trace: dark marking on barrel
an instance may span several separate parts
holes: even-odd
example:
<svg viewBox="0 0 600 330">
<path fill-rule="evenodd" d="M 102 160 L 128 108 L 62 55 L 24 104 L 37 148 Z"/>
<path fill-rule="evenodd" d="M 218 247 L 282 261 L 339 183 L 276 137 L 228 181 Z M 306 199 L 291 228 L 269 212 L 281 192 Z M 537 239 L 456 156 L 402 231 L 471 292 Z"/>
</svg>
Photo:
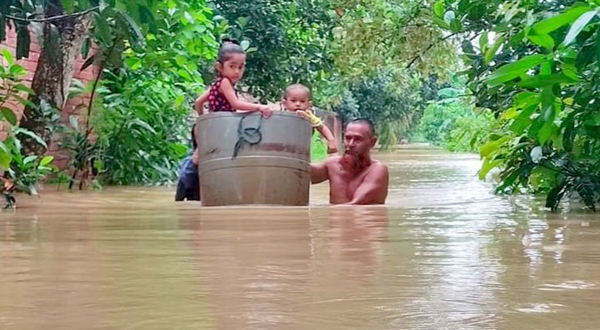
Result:
<svg viewBox="0 0 600 330">
<path fill-rule="evenodd" d="M 269 151 L 284 152 L 292 154 L 295 154 L 307 157 L 310 157 L 310 149 L 301 147 L 297 145 L 280 143 L 260 143 L 253 146 L 253 148 L 264 151 Z"/>
<path fill-rule="evenodd" d="M 205 156 L 208 155 L 212 155 L 220 152 L 220 149 L 218 148 L 214 148 L 208 151 L 204 154 Z"/>
</svg>

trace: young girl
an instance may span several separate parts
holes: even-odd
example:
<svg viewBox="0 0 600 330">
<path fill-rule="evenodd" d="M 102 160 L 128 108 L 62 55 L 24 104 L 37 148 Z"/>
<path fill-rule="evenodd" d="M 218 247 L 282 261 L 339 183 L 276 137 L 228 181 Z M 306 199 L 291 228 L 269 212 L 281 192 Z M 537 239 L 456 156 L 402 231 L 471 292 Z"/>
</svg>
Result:
<svg viewBox="0 0 600 330">
<path fill-rule="evenodd" d="M 209 89 L 196 100 L 194 106 L 199 115 L 202 115 L 204 103 L 208 102 L 210 112 L 224 111 L 233 112 L 237 110 L 243 110 L 253 112 L 260 111 L 265 118 L 271 117 L 272 111 L 270 106 L 242 101 L 238 98 L 234 89 L 235 84 L 242 78 L 245 69 L 246 57 L 245 52 L 237 41 L 232 39 L 226 38 L 221 45 L 218 54 L 218 60 L 216 66 L 218 77 L 212 84 Z"/>
</svg>

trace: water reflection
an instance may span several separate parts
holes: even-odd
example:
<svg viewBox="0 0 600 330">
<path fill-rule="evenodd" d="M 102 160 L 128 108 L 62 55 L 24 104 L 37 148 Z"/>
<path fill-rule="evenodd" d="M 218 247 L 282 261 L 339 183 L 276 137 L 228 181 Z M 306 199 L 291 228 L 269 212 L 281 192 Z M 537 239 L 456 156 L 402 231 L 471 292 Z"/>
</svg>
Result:
<svg viewBox="0 0 600 330">
<path fill-rule="evenodd" d="M 0 213 L 0 328 L 12 329 L 376 329 L 595 329 L 600 321 L 596 308 L 600 286 L 600 223 L 597 215 L 583 210 L 575 203 L 567 204 L 569 212 L 550 214 L 543 209 L 543 201 L 535 197 L 505 197 L 491 195 L 491 185 L 476 180 L 479 159 L 471 155 L 447 155 L 438 151 L 408 149 L 379 157 L 389 164 L 393 179 L 387 207 L 327 207 L 327 185 L 313 186 L 310 208 L 203 208 L 197 203 L 172 203 L 173 191 L 161 188 L 109 188 L 100 193 L 45 192 L 40 200 L 23 198 L 16 212 Z"/>
</svg>

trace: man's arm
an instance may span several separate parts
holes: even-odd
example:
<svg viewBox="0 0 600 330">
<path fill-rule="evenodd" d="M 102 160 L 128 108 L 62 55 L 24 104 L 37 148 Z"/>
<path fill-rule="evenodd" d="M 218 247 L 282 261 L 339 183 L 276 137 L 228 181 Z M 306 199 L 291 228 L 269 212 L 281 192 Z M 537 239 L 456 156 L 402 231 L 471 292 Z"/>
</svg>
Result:
<svg viewBox="0 0 600 330">
<path fill-rule="evenodd" d="M 318 164 L 311 164 L 311 183 L 314 184 L 320 183 L 327 180 L 329 177 L 327 167 L 327 160 L 323 162 Z"/>
<path fill-rule="evenodd" d="M 371 165 L 375 167 L 371 169 L 370 173 L 366 176 L 361 184 L 355 192 L 352 201 L 345 204 L 361 205 L 370 204 L 380 204 L 384 203 L 388 193 L 389 177 L 388 167 L 378 162 L 378 164 Z"/>
</svg>

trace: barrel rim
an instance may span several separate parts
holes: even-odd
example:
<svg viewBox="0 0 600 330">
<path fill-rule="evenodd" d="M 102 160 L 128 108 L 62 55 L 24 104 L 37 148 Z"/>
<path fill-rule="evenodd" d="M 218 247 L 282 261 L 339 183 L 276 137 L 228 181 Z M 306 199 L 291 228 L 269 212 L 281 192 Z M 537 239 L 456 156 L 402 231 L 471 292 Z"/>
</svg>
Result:
<svg viewBox="0 0 600 330">
<path fill-rule="evenodd" d="M 212 112 L 201 115 L 197 120 L 199 121 L 206 120 L 214 118 L 223 117 L 229 117 L 240 118 L 246 116 L 257 116 L 260 114 L 256 112 L 232 112 L 220 111 L 218 112 Z M 292 117 L 308 121 L 308 120 L 291 111 L 282 111 L 278 110 L 273 112 L 273 116 L 283 116 Z"/>
</svg>

